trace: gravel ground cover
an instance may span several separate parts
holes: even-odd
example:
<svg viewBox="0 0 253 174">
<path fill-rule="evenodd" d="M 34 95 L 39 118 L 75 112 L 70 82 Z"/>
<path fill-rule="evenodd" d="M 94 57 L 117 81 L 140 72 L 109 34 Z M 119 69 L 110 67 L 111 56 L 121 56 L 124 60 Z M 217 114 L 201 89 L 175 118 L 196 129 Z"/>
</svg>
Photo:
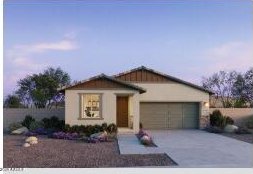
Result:
<svg viewBox="0 0 253 174">
<path fill-rule="evenodd" d="M 46 137 L 38 137 L 38 144 L 32 146 L 27 148 L 21 147 L 26 137 L 24 136 L 4 135 L 3 142 L 4 146 L 3 150 L 4 158 L 4 168 L 48 168 L 52 167 L 57 168 L 80 168 L 103 167 L 122 167 L 161 166 L 172 166 L 177 164 L 165 154 L 127 155 L 120 155 L 119 152 L 117 141 L 112 142 L 96 143 L 98 144 L 86 143 L 81 141 L 77 141 L 54 139 L 50 139 Z"/>
<path fill-rule="evenodd" d="M 240 134 L 226 133 L 221 133 L 221 135 L 236 139 L 242 141 L 253 144 L 253 134 Z"/>
</svg>

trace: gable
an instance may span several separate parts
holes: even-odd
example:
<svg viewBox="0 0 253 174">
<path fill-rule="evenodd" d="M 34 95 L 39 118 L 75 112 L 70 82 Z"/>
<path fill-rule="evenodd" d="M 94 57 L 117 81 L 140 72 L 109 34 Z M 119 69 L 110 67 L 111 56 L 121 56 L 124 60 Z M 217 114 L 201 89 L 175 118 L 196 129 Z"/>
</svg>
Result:
<svg viewBox="0 0 253 174">
<path fill-rule="evenodd" d="M 113 77 L 118 80 L 134 83 L 171 83 L 175 84 L 175 83 L 187 85 L 188 86 L 210 94 L 213 94 L 213 92 L 203 88 L 204 87 L 201 87 L 192 83 L 188 82 L 185 81 L 169 75 L 161 73 L 152 69 L 147 68 L 143 66 L 140 67 L 126 72 L 124 72 L 114 76 Z"/>
<path fill-rule="evenodd" d="M 65 92 L 65 90 L 69 90 L 94 89 L 129 89 L 139 91 L 139 93 L 143 93 L 147 91 L 141 87 L 137 86 L 133 84 L 118 80 L 108 76 L 104 74 L 101 74 L 101 75 L 93 77 L 87 80 L 79 82 L 79 83 L 63 87 L 63 88 L 58 89 L 59 92 Z"/>
<path fill-rule="evenodd" d="M 103 78 L 99 79 L 96 79 L 84 82 L 85 83 L 81 83 L 67 89 L 73 89 L 71 90 L 76 89 L 124 89 L 128 88 L 126 87 L 125 86 L 111 81 L 107 79 L 102 79 Z"/>
<path fill-rule="evenodd" d="M 172 83 L 174 82 L 163 76 L 153 72 L 149 71 L 145 69 L 138 69 L 127 73 L 116 75 L 118 76 L 115 76 L 116 79 L 125 81 L 134 82 L 152 82 L 157 83 L 161 82 Z"/>
</svg>

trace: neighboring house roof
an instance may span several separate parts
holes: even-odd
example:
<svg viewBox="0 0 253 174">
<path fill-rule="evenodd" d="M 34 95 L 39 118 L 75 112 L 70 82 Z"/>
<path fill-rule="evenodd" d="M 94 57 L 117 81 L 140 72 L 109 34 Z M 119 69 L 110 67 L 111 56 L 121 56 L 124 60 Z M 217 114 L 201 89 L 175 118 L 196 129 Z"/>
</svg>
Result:
<svg viewBox="0 0 253 174">
<path fill-rule="evenodd" d="M 156 77 L 155 76 L 151 77 L 149 77 L 150 79 L 145 78 L 144 82 L 152 81 L 157 82 L 163 82 L 167 80 L 177 82 L 194 88 L 208 93 L 211 95 L 211 94 L 215 94 L 213 92 L 192 83 L 188 82 L 185 81 L 169 75 L 162 73 L 146 67 L 145 66 L 141 66 L 141 67 L 136 68 L 113 76 L 114 78 L 122 80 L 129 82 L 134 82 L 138 83 L 139 82 L 143 82 L 142 78 L 141 80 L 141 75 L 137 73 L 143 73 L 141 72 L 145 71 L 154 75 L 156 75 Z M 132 78 L 131 74 L 134 74 L 132 73 L 136 73 Z M 157 76 L 160 76 L 159 79 Z M 138 78 L 139 75 L 139 80 Z M 128 74 L 128 78 L 127 76 Z"/>
<path fill-rule="evenodd" d="M 96 86 L 97 87 L 101 87 L 102 82 L 103 83 L 103 87 L 107 88 L 111 88 L 120 87 L 127 88 L 139 91 L 141 93 L 147 92 L 146 91 L 145 89 L 130 83 L 123 81 L 121 81 L 111 77 L 104 74 L 99 74 L 101 75 L 95 76 L 86 80 L 81 81 L 75 84 L 63 87 L 57 90 L 60 92 L 64 92 L 65 90 L 72 89 L 93 88 L 92 87 Z M 108 84 L 105 84 L 105 81 L 113 82 L 115 85 Z M 115 86 L 116 84 L 118 86 Z M 95 83 L 92 83 L 93 82 Z"/>
</svg>

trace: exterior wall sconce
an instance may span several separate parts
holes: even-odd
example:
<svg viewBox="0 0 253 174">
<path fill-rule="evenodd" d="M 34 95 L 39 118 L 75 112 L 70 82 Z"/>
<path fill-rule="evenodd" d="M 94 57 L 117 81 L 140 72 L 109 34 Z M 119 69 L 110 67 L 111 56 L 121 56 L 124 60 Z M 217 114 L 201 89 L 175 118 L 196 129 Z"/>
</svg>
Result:
<svg viewBox="0 0 253 174">
<path fill-rule="evenodd" d="M 209 102 L 204 102 L 204 106 L 207 107 L 209 107 Z"/>
</svg>

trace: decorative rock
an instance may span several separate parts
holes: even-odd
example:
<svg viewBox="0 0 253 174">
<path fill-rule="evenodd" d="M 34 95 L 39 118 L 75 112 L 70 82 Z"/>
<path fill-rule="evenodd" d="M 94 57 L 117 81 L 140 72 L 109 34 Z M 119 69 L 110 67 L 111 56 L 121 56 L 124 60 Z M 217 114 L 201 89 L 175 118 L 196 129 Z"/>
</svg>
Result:
<svg viewBox="0 0 253 174">
<path fill-rule="evenodd" d="M 23 147 L 30 147 L 30 144 L 29 143 L 25 143 L 24 142 Z"/>
<path fill-rule="evenodd" d="M 31 141 L 30 143 L 31 145 L 38 144 L 38 141 Z"/>
<path fill-rule="evenodd" d="M 145 145 L 148 145 L 152 143 L 152 141 L 150 137 L 146 135 L 145 135 L 141 137 L 140 142 Z"/>
<path fill-rule="evenodd" d="M 237 126 L 228 124 L 228 125 L 225 126 L 224 131 L 224 132 L 229 133 L 234 133 L 237 129 L 238 131 L 238 127 Z"/>
<path fill-rule="evenodd" d="M 107 132 L 105 131 L 103 132 L 101 132 L 90 135 L 90 138 L 96 138 L 97 139 L 102 138 L 106 138 L 107 136 Z"/>
<path fill-rule="evenodd" d="M 33 136 L 29 136 L 31 137 L 26 138 L 25 142 L 30 143 L 34 141 L 38 141 L 39 140 L 35 137 Z"/>
<path fill-rule="evenodd" d="M 11 134 L 18 135 L 24 134 L 28 132 L 29 131 L 26 127 L 22 127 L 20 128 L 15 130 L 11 132 Z"/>
</svg>

